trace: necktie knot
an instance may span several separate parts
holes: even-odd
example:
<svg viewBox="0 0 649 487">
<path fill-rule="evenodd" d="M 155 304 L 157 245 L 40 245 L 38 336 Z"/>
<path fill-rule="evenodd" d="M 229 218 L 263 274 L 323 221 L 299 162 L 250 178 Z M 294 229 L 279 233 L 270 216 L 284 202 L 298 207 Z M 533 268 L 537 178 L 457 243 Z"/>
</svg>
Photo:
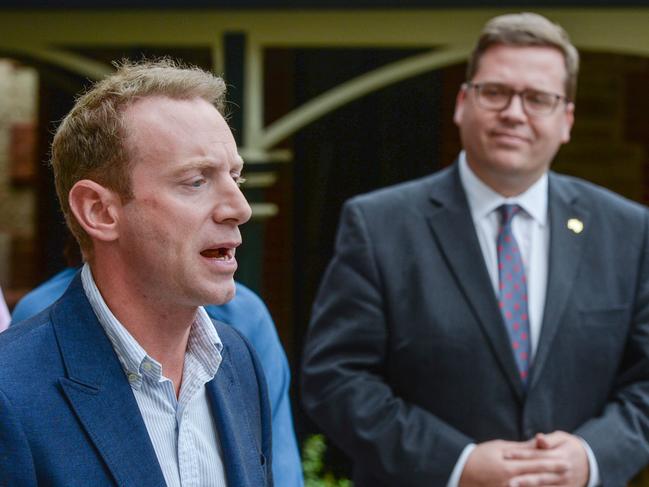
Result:
<svg viewBox="0 0 649 487">
<path fill-rule="evenodd" d="M 500 215 L 501 221 L 502 226 L 510 225 L 513 218 L 521 209 L 519 205 L 515 204 L 502 204 L 498 209 Z"/>
</svg>

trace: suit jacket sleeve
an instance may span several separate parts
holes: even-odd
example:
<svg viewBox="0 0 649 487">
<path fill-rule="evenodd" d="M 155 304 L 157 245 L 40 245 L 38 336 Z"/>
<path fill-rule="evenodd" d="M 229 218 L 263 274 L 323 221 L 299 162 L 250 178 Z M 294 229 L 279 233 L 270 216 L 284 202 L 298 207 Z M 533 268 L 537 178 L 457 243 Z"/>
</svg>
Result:
<svg viewBox="0 0 649 487">
<path fill-rule="evenodd" d="M 313 420 L 353 459 L 354 463 L 389 485 L 445 485 L 461 452 L 471 439 L 426 410 L 399 397 L 398 382 L 405 377 L 390 376 L 390 327 L 399 324 L 387 322 L 383 285 L 391 276 L 383 275 L 374 248 L 380 244 L 382 235 L 370 235 L 362 207 L 352 200 L 344 206 L 338 233 L 335 255 L 324 277 L 314 305 L 309 333 L 304 352 L 303 373 L 303 404 Z M 394 259 L 399 259 L 399 249 L 394 249 Z"/>
<path fill-rule="evenodd" d="M 577 429 L 574 433 L 585 439 L 596 457 L 603 486 L 620 486 L 625 483 L 620 479 L 629 479 L 649 461 L 649 219 L 646 211 L 641 228 L 644 234 L 642 249 L 639 253 L 639 269 L 636 286 L 637 293 L 632 304 L 632 316 L 624 353 L 620 357 L 619 371 L 610 398 L 601 415 L 590 420 Z M 612 238 L 623 238 L 620 234 Z"/>
</svg>

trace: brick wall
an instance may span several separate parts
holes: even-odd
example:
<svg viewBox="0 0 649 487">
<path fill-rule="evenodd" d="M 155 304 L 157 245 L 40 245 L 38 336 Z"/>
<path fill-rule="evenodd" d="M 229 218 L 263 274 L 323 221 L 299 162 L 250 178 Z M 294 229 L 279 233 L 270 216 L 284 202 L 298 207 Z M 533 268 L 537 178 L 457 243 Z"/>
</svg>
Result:
<svg viewBox="0 0 649 487">
<path fill-rule="evenodd" d="M 37 92 L 38 77 L 34 69 L 22 66 L 10 60 L 0 58 L 0 282 L 7 295 L 7 300 L 11 306 L 14 300 L 14 288 L 29 285 L 19 278 L 31 264 L 29 253 L 33 247 L 34 231 L 35 191 L 32 184 L 36 170 L 35 147 Z"/>
</svg>

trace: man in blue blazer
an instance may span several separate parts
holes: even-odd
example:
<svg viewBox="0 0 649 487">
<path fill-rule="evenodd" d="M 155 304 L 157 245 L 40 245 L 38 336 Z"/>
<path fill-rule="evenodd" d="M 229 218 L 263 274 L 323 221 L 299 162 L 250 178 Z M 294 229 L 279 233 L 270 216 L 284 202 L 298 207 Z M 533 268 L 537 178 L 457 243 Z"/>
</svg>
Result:
<svg viewBox="0 0 649 487">
<path fill-rule="evenodd" d="M 300 455 L 294 430 L 289 391 L 291 378 L 289 365 L 270 313 L 263 301 L 256 293 L 239 282 L 235 281 L 236 293 L 233 299 L 222 305 L 206 305 L 205 310 L 212 319 L 228 324 L 242 333 L 255 351 L 260 363 L 266 379 L 272 416 L 273 446 L 273 479 L 276 485 L 291 487 L 302 487 L 303 479 Z M 11 327 L 37 314 L 59 299 L 68 287 L 78 270 L 75 266 L 63 270 L 25 295 L 16 304 L 11 314 Z M 81 265 L 75 261 L 74 265 Z"/>
<path fill-rule="evenodd" d="M 119 65 L 117 71 L 79 98 L 56 132 L 52 149 L 52 164 L 62 210 L 87 262 L 59 301 L 25 323 L 0 334 L 0 485 L 237 486 L 272 486 L 271 415 L 264 377 L 252 347 L 235 329 L 210 319 L 202 304 L 222 304 L 234 296 L 235 249 L 241 242 L 239 226 L 250 218 L 250 208 L 240 190 L 242 162 L 222 113 L 225 85 L 221 79 L 200 70 L 184 68 L 168 60 Z"/>
<path fill-rule="evenodd" d="M 586 182 L 549 172 L 549 166 L 561 144 L 568 142 L 573 121 L 578 55 L 562 28 L 535 14 L 499 16 L 487 23 L 468 64 L 467 77 L 458 94 L 454 119 L 459 128 L 464 149 L 456 164 L 431 176 L 354 198 L 343 209 L 335 252 L 316 299 L 303 364 L 303 403 L 313 419 L 353 459 L 355 487 L 401 486 L 622 486 L 649 461 L 649 222 L 646 208 Z"/>
<path fill-rule="evenodd" d="M 235 281 L 236 293 L 233 299 L 222 305 L 208 305 L 204 308 L 211 318 L 234 327 L 247 339 L 257 355 L 266 379 L 272 416 L 273 444 L 273 477 L 275 484 L 290 487 L 303 487 L 303 478 L 300 455 L 294 430 L 289 391 L 291 378 L 289 364 L 278 335 L 271 315 L 263 301 L 256 293 L 239 282 Z M 60 272 L 28 293 L 16 303 L 11 315 L 11 327 L 37 314 L 60 298 L 70 284 L 79 269 L 75 267 L 69 267 Z M 72 262 L 76 267 L 81 262 Z M 75 247 L 77 242 L 72 242 Z"/>
</svg>

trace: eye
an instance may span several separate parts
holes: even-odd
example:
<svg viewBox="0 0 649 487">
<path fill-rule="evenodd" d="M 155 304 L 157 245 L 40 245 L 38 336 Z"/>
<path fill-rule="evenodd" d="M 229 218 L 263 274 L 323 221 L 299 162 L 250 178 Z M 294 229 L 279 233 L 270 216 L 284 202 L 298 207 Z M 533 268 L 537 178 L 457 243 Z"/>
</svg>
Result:
<svg viewBox="0 0 649 487">
<path fill-rule="evenodd" d="M 236 184 L 240 187 L 246 182 L 246 178 L 245 178 L 238 174 L 233 174 L 232 177 Z"/>
<path fill-rule="evenodd" d="M 524 95 L 527 102 L 536 106 L 549 106 L 555 104 L 555 96 L 549 93 L 538 91 L 527 91 Z"/>
<path fill-rule="evenodd" d="M 206 182 L 207 181 L 203 178 L 199 178 L 197 179 L 192 180 L 187 184 L 192 188 L 199 188 L 203 186 Z"/>
<path fill-rule="evenodd" d="M 498 84 L 494 83 L 485 83 L 481 88 L 482 95 L 486 97 L 493 98 L 508 97 L 511 89 L 503 85 Z"/>
</svg>

